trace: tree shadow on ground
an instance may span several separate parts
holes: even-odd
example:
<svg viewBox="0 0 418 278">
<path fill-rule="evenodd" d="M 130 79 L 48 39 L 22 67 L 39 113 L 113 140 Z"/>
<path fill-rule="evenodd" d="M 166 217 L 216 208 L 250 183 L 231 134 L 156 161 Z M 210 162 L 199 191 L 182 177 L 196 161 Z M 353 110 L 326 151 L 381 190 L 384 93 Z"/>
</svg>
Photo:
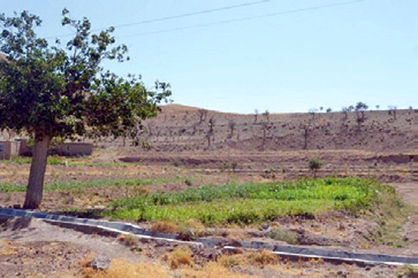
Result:
<svg viewBox="0 0 418 278">
<path fill-rule="evenodd" d="M 30 224 L 32 219 L 31 218 L 23 217 L 11 217 L 1 216 L 0 219 L 0 224 L 1 230 L 10 230 L 15 231 L 23 229 L 28 228 Z"/>
</svg>

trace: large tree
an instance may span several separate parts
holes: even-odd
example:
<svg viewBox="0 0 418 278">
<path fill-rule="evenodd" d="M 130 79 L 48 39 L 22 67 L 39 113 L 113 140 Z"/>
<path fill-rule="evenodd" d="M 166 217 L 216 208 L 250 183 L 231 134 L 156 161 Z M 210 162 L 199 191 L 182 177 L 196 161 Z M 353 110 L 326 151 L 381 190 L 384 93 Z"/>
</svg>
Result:
<svg viewBox="0 0 418 278">
<path fill-rule="evenodd" d="M 121 62 L 127 59 L 127 47 L 123 45 L 115 45 L 115 40 L 112 34 L 115 28 L 111 27 L 97 34 L 91 33 L 91 25 L 88 19 L 76 20 L 70 18 L 68 10 L 64 9 L 62 13 L 62 26 L 71 26 L 74 30 L 74 35 L 67 43 L 62 43 L 58 40 L 48 44 L 48 40 L 37 36 L 34 29 L 41 25 L 41 19 L 37 16 L 24 11 L 11 17 L 0 14 L 0 25 L 2 29 L 0 36 L 0 51 L 3 55 L 0 60 L 0 131 L 5 128 L 27 133 L 34 139 L 30 172 L 24 208 L 38 208 L 42 199 L 43 184 L 47 161 L 48 148 L 53 137 L 66 138 L 73 138 L 77 136 L 136 136 L 142 119 L 156 115 L 158 109 L 157 104 L 164 100 L 171 94 L 168 83 L 156 82 L 154 90 L 147 90 L 137 77 L 130 75 L 126 78 L 120 77 L 103 68 L 102 63 L 107 60 L 115 60 Z"/>
</svg>

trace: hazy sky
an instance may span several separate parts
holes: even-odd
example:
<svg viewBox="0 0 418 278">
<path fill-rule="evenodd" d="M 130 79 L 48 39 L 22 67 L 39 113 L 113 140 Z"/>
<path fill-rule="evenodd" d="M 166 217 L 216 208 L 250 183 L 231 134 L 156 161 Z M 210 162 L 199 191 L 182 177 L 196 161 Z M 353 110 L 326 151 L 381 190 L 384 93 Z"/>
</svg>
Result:
<svg viewBox="0 0 418 278">
<path fill-rule="evenodd" d="M 273 0 L 267 1 L 247 0 L 213 0 L 209 1 L 185 0 L 121 1 L 99 0 L 31 0 L 6 1 L 0 0 L 2 11 L 8 15 L 15 11 L 27 10 L 40 16 L 43 20 L 43 26 L 38 32 L 43 36 L 59 36 L 68 34 L 70 30 L 60 27 L 61 11 L 65 6 L 75 18 L 88 17 L 95 28 L 137 23 L 116 28 L 117 41 L 128 44 L 131 61 L 121 64 L 109 64 L 110 68 L 120 74 L 133 73 L 142 74 L 144 83 L 150 87 L 155 79 L 171 82 L 174 103 L 232 112 L 252 113 L 256 108 L 260 111 L 281 112 L 307 111 L 311 108 L 321 106 L 339 109 L 361 100 L 373 107 L 378 104 L 382 109 L 392 104 L 402 108 L 418 106 L 418 0 L 368 0 L 360 1 L 338 0 Z M 151 19 L 158 19 L 152 22 L 143 22 Z M 174 16 L 180 17 L 162 20 Z"/>
</svg>

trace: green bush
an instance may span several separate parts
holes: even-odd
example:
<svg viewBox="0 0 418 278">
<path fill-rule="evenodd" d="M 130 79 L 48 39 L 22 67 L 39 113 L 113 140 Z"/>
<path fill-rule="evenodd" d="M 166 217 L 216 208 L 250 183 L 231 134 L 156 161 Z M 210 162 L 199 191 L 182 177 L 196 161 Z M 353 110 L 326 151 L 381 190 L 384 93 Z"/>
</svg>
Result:
<svg viewBox="0 0 418 278">
<path fill-rule="evenodd" d="M 309 165 L 308 165 L 310 170 L 314 173 L 314 176 L 316 176 L 316 172 L 322 167 L 322 161 L 320 159 L 314 158 L 309 161 Z"/>
</svg>

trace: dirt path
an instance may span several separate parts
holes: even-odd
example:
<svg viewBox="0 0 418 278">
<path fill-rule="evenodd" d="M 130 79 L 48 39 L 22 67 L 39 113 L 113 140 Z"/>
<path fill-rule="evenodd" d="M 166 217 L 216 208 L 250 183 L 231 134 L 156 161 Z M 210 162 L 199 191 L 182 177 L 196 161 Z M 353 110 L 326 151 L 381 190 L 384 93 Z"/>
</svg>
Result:
<svg viewBox="0 0 418 278">
<path fill-rule="evenodd" d="M 414 206 L 418 206 L 418 182 L 410 182 L 408 183 L 391 183 L 390 185 L 394 187 L 403 200 L 410 205 Z"/>
<path fill-rule="evenodd" d="M 414 213 L 409 216 L 408 221 L 404 228 L 405 237 L 407 237 L 410 244 L 410 249 L 413 250 L 414 254 L 418 254 L 418 182 L 412 182 L 410 183 L 395 183 L 389 184 L 394 187 L 399 195 L 406 203 L 412 207 Z"/>
</svg>

